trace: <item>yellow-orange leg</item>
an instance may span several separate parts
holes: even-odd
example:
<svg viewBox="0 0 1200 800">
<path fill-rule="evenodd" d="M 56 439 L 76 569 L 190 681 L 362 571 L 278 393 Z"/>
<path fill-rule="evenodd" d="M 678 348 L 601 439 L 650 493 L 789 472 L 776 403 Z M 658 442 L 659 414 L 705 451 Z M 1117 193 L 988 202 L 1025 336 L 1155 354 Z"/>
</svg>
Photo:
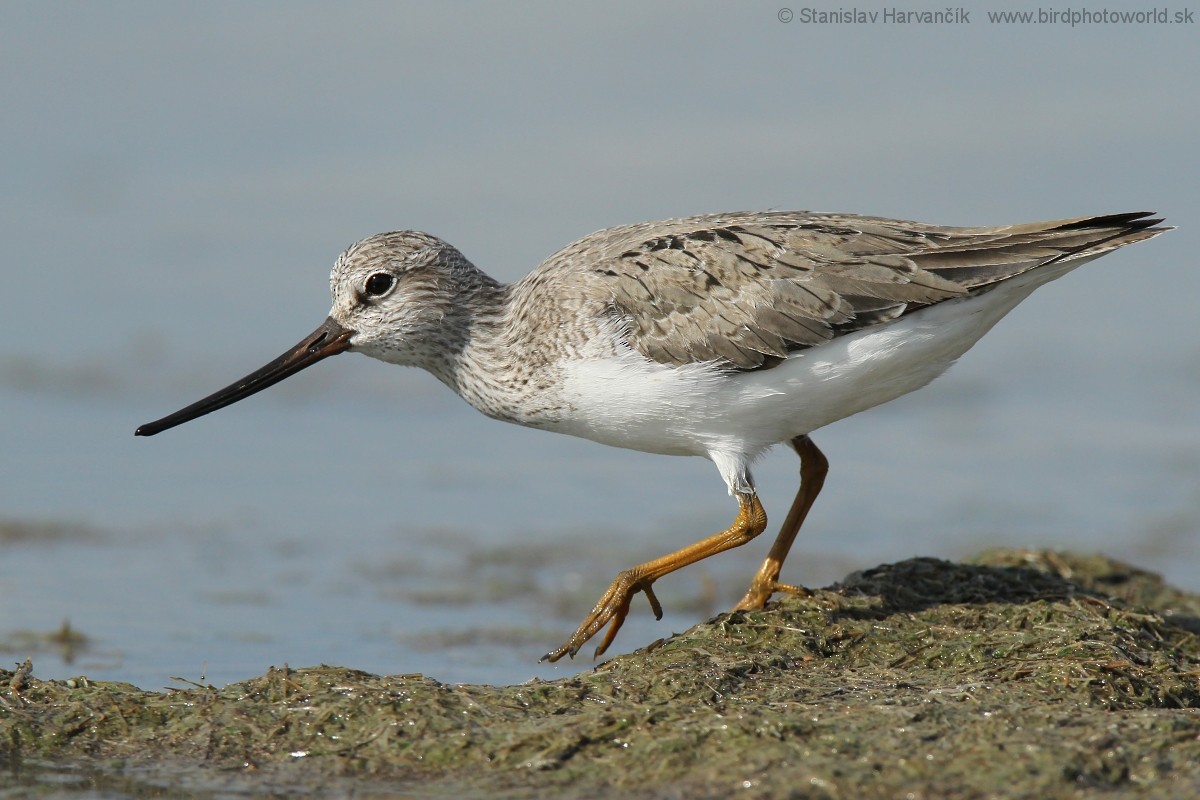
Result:
<svg viewBox="0 0 1200 800">
<path fill-rule="evenodd" d="M 801 483 L 796 496 L 778 535 L 762 566 L 751 582 L 749 589 L 733 610 L 750 610 L 762 608 L 774 592 L 781 591 L 796 594 L 807 594 L 806 590 L 801 587 L 779 583 L 778 579 L 784 562 L 795 538 L 822 487 L 828 471 L 828 460 L 807 435 L 802 435 L 789 442 L 801 459 Z"/>
<path fill-rule="evenodd" d="M 662 618 L 662 609 L 652 589 L 652 583 L 665 575 L 708 557 L 744 544 L 759 535 L 766 527 L 766 515 L 760 502 L 755 494 L 738 494 L 739 512 L 729 529 L 678 551 L 619 573 L 606 592 L 577 630 L 563 646 L 543 656 L 541 660 L 554 662 L 566 655 L 574 656 L 584 644 L 608 624 L 612 623 L 593 656 L 598 657 L 609 647 L 627 616 L 632 597 L 640 591 L 645 593 L 657 618 Z"/>
</svg>

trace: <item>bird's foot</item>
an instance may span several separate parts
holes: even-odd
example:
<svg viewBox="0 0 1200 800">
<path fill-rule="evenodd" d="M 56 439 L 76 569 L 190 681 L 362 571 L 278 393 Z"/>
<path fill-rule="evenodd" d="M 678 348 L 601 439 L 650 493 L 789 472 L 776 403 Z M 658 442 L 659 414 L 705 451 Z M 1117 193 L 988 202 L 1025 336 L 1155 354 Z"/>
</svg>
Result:
<svg viewBox="0 0 1200 800">
<path fill-rule="evenodd" d="M 646 577 L 640 569 L 634 568 L 619 574 L 588 616 L 563 646 L 544 655 L 539 661 L 556 662 L 565 655 L 573 658 L 584 644 L 608 624 L 608 630 L 592 657 L 597 658 L 606 651 L 620 629 L 628 613 L 632 597 L 639 591 L 644 592 L 657 619 L 661 619 L 663 614 L 661 606 L 652 588 L 653 580 Z"/>
<path fill-rule="evenodd" d="M 749 589 L 742 599 L 734 606 L 733 611 L 754 610 L 762 609 L 774 593 L 780 592 L 805 597 L 812 597 L 812 592 L 803 586 L 781 583 L 774 579 L 764 579 L 760 576 L 756 576 Z"/>
</svg>

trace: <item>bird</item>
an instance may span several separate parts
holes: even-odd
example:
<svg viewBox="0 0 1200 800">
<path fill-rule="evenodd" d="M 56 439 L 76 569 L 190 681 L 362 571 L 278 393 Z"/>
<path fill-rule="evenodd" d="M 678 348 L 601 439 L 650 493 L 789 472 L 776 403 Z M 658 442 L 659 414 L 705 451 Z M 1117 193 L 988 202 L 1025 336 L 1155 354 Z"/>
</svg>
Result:
<svg viewBox="0 0 1200 800">
<path fill-rule="evenodd" d="M 1102 255 L 1171 230 L 1151 212 L 1120 213 L 993 227 L 956 227 L 852 214 L 774 211 L 705 214 L 606 228 L 569 244 L 513 284 L 495 281 L 444 240 L 417 230 L 380 233 L 353 244 L 336 259 L 330 278 L 332 305 L 328 318 L 293 348 L 230 386 L 134 431 L 149 437 L 250 396 L 330 356 L 349 350 L 395 365 L 422 367 L 487 417 L 639 451 L 708 457 L 739 507 L 729 527 L 674 552 L 620 572 L 565 644 L 541 657 L 550 663 L 575 654 L 605 628 L 594 658 L 608 650 L 640 592 L 657 618 L 663 615 L 653 584 L 669 573 L 751 541 L 768 526 L 749 466 L 778 443 L 790 446 L 800 458 L 800 485 L 776 539 L 735 610 L 762 609 L 775 593 L 804 594 L 804 587 L 780 581 L 783 563 L 825 480 L 830 463 L 809 435 L 831 423 L 920 389 L 942 373 L 1033 290 Z"/>
</svg>

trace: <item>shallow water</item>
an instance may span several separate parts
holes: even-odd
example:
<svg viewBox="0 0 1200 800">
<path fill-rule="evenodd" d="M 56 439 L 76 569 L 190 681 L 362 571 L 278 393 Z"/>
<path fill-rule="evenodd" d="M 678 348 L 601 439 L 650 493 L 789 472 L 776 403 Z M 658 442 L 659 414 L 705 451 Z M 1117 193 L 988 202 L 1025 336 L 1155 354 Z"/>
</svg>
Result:
<svg viewBox="0 0 1200 800">
<path fill-rule="evenodd" d="M 726 526 L 735 509 L 710 463 L 625 452 L 483 420 L 428 377 L 344 355 L 248 401 L 146 441 L 132 429 L 229 383 L 295 343 L 327 313 L 326 273 L 341 247 L 376 231 L 414 227 L 443 235 L 500 280 L 513 280 L 570 240 L 607 225 L 719 210 L 808 207 L 976 226 L 1143 208 L 1160 210 L 1179 230 L 1104 258 L 1037 292 L 934 387 L 817 433 L 833 471 L 785 573 L 788 579 L 820 585 L 856 569 L 921 553 L 952 558 L 1001 544 L 1102 550 L 1164 572 L 1175 583 L 1200 589 L 1200 353 L 1194 160 L 1200 115 L 1192 85 L 1198 54 L 1179 26 L 960 25 L 807 26 L 748 5 L 580 5 L 530 19 L 500 4 L 313 6 L 299 16 L 283 5 L 233 4 L 214 15 L 198 4 L 22 4 L 0 30 L 0 57 L 18 79 L 0 83 L 6 125 L 0 221 L 5 264 L 0 355 L 0 532 L 36 529 L 31 539 L 0 536 L 0 659 L 33 658 L 40 678 L 86 674 L 160 688 L 176 678 L 219 684 L 263 673 L 269 665 L 335 663 L 378 672 L 425 672 L 442 680 L 504 683 L 586 669 L 590 660 L 538 666 L 536 657 L 564 641 L 615 572 Z M 668 617 L 656 623 L 639 597 L 613 652 L 633 649 L 729 606 L 769 546 L 765 539 L 665 578 L 657 588 Z M 795 457 L 779 451 L 755 467 L 767 511 L 778 520 L 795 490 Z M 66 621 L 90 643 L 66 652 L 46 639 Z"/>
<path fill-rule="evenodd" d="M 180 390 L 152 390 L 145 395 L 5 391 L 5 417 L 27 422 L 7 431 L 6 452 L 22 452 L 21 468 L 3 483 L 3 506 L 11 520 L 59 523 L 32 536 L 0 539 L 0 644 L 13 661 L 31 656 L 41 679 L 85 675 L 156 688 L 192 681 L 219 685 L 260 674 L 269 666 L 333 663 L 380 673 L 425 673 L 442 681 L 504 683 L 565 675 L 591 666 L 589 657 L 549 666 L 536 660 L 570 633 L 617 570 L 691 542 L 727 524 L 735 508 L 708 461 L 646 455 L 495 423 L 479 416 L 422 373 L 386 367 L 356 357 L 334 360 L 306 386 L 262 396 L 149 440 L 132 437 L 133 426 L 194 398 Z M 1178 369 L 1167 393 L 1152 364 L 1125 362 L 1129 378 L 1111 386 L 1097 364 L 1036 354 L 1016 328 L 972 355 L 931 388 L 832 427 L 815 437 L 833 462 L 830 479 L 784 573 L 788 579 L 823 585 L 859 568 L 914 555 L 961 557 L 993 545 L 1031 545 L 1108 553 L 1160 571 L 1180 587 L 1200 588 L 1195 532 L 1200 528 L 1200 425 L 1193 402 L 1196 377 Z M 612 652 L 634 649 L 725 609 L 738 596 L 770 543 L 763 539 L 665 578 L 657 585 L 667 616 L 657 623 L 640 597 Z M 794 455 L 780 449 L 755 467 L 769 513 L 780 519 L 797 480 Z M 72 648 L 41 639 L 66 622 L 88 642 Z"/>
</svg>

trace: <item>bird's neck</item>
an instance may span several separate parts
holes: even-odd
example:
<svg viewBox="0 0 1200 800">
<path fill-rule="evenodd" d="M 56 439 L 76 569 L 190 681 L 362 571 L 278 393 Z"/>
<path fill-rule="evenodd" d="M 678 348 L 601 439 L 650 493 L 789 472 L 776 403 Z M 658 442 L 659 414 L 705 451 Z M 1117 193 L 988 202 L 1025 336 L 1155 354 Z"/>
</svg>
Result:
<svg viewBox="0 0 1200 800">
<path fill-rule="evenodd" d="M 477 284 L 460 288 L 461 302 L 456 309 L 466 316 L 457 322 L 467 332 L 460 348 L 430 371 L 477 410 L 490 417 L 520 424 L 538 426 L 545 411 L 552 383 L 550 354 L 540 353 L 536 347 L 529 347 L 531 336 L 536 339 L 516 286 L 501 284 L 480 272 L 482 280 Z"/>
</svg>

